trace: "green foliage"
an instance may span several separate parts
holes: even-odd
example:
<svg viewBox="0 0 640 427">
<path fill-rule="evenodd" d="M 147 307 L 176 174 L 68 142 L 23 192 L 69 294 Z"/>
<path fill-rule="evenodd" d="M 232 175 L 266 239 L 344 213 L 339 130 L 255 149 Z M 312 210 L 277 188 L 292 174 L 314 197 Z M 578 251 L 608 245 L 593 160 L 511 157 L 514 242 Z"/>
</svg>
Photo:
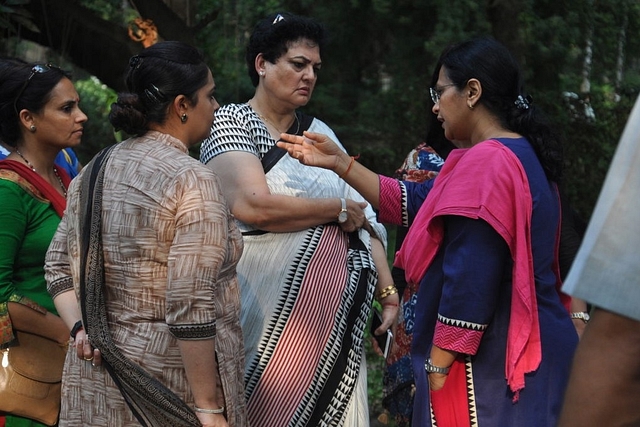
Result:
<svg viewBox="0 0 640 427">
<path fill-rule="evenodd" d="M 330 34 L 329 45 L 323 56 L 323 67 L 313 98 L 303 111 L 317 116 L 330 125 L 350 152 L 361 155 L 361 162 L 379 172 L 390 174 L 400 165 L 406 153 L 425 138 L 431 106 L 428 95 L 433 69 L 441 50 L 447 45 L 476 35 L 513 36 L 501 40 L 514 51 L 525 72 L 525 86 L 537 106 L 544 110 L 565 139 L 567 168 L 565 185 L 575 207 L 588 219 L 629 111 L 640 89 L 640 38 L 634 37 L 640 29 L 640 3 L 634 0 L 508 0 L 486 2 L 459 0 L 453 6 L 450 0 L 333 0 L 322 2 L 311 0 L 198 0 L 196 21 L 217 11 L 216 20 L 203 27 L 196 35 L 196 44 L 204 51 L 216 80 L 218 101 L 222 104 L 246 101 L 254 94 L 244 63 L 245 45 L 255 23 L 269 13 L 285 11 L 312 16 L 325 24 Z M 85 161 L 96 149 L 114 141 L 113 132 L 106 118 L 110 101 L 115 95 L 108 91 L 101 95 L 101 84 L 88 81 L 78 82 L 85 111 L 90 115 L 82 155 Z M 136 14 L 135 4 L 114 0 L 81 0 L 81 4 L 91 9 L 100 17 L 123 26 Z M 16 28 L 22 7 L 28 0 L 6 0 L 0 2 L 0 26 L 5 32 Z M 595 123 L 573 115 L 563 92 L 575 92 L 581 101 L 588 100 L 595 113 Z M 587 40 L 592 42 L 593 62 L 589 70 L 584 68 Z M 591 85 L 590 94 L 580 94 L 585 69 Z M 618 63 L 622 63 L 622 81 L 618 80 Z M 507 16 L 495 12 L 515 11 Z M 516 30 L 510 33 L 503 30 L 514 26 Z"/>
<path fill-rule="evenodd" d="M 23 6 L 29 3 L 31 0 L 4 0 L 0 5 L 0 30 L 4 32 L 7 35 L 14 35 L 18 34 L 18 27 L 21 26 L 26 28 L 34 32 L 40 32 L 36 25 L 32 21 L 32 16 Z"/>
<path fill-rule="evenodd" d="M 95 12 L 101 19 L 125 25 L 131 20 L 135 18 L 138 14 L 134 10 L 125 5 L 128 3 L 121 0 L 94 0 L 86 1 L 86 0 L 82 2 L 83 6 Z"/>
<path fill-rule="evenodd" d="M 565 187 L 574 207 L 583 219 L 588 220 L 598 197 L 612 158 L 636 96 L 623 96 L 619 102 L 611 102 L 611 94 L 603 90 L 599 90 L 591 96 L 592 104 L 598 115 L 595 123 L 586 123 L 582 121 L 577 121 L 567 124 L 568 131 L 565 135 L 566 181 Z"/>
<path fill-rule="evenodd" d="M 102 83 L 95 77 L 91 77 L 81 80 L 75 81 L 75 86 L 81 100 L 81 107 L 88 117 L 88 121 L 85 123 L 82 144 L 75 150 L 82 164 L 86 164 L 95 154 L 103 148 L 116 142 L 118 138 L 114 135 L 114 131 L 108 120 L 108 116 L 111 103 L 115 102 L 117 94 Z"/>
</svg>

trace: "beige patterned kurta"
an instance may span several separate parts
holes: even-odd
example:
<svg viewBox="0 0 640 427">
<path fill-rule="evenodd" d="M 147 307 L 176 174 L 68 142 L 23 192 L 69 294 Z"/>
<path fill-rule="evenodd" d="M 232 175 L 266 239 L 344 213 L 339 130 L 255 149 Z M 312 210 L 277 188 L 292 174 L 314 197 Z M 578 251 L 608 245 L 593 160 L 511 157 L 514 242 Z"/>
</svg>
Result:
<svg viewBox="0 0 640 427">
<path fill-rule="evenodd" d="M 215 337 L 216 353 L 230 426 L 246 426 L 243 387 L 244 356 L 239 318 L 239 293 L 235 268 L 242 251 L 242 239 L 223 199 L 218 179 L 212 172 L 187 154 L 187 148 L 172 136 L 150 131 L 146 136 L 128 140 L 115 147 L 106 165 L 103 200 L 102 231 L 105 267 L 106 307 L 113 340 L 126 357 L 137 363 L 191 406 L 193 401 L 176 339 L 201 339 Z M 78 359 L 74 351 L 69 351 L 64 370 L 62 405 L 60 426 L 139 426 L 105 368 L 93 368 L 90 363 Z M 69 188 L 67 210 L 47 254 L 46 277 L 52 297 L 74 286 L 77 295 L 80 270 L 79 235 L 80 212 L 78 179 Z"/>
</svg>

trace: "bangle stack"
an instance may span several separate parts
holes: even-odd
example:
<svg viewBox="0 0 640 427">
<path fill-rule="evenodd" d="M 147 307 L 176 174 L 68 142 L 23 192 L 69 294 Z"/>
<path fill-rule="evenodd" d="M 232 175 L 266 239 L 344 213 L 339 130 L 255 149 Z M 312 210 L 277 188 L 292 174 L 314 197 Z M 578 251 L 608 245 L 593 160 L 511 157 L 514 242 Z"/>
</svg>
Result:
<svg viewBox="0 0 640 427">
<path fill-rule="evenodd" d="M 197 412 L 207 414 L 221 414 L 223 413 L 225 409 L 224 406 L 220 408 L 216 409 L 205 409 L 194 406 L 194 411 Z"/>
<path fill-rule="evenodd" d="M 377 292 L 375 296 L 376 300 L 380 301 L 385 298 L 392 295 L 397 293 L 398 291 L 394 284 L 391 285 Z"/>
</svg>

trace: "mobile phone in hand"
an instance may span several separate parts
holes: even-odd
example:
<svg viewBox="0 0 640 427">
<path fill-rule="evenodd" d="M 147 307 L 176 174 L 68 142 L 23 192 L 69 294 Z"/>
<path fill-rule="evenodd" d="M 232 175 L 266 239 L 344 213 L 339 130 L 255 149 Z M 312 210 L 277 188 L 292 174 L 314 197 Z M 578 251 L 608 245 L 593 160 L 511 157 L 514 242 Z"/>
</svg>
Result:
<svg viewBox="0 0 640 427">
<path fill-rule="evenodd" d="M 390 350 L 393 339 L 393 335 L 390 329 L 387 329 L 386 332 L 380 335 L 375 335 L 375 331 L 382 323 L 382 314 L 378 309 L 374 307 L 373 310 L 373 315 L 371 323 L 371 334 L 376 340 L 379 347 L 382 351 L 384 357 L 387 358 Z"/>
</svg>

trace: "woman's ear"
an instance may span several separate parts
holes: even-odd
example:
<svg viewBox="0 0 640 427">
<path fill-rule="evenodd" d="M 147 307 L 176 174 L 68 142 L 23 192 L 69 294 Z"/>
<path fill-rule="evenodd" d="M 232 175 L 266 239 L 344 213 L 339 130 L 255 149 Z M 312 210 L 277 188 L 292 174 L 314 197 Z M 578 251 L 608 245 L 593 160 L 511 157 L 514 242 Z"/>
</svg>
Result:
<svg viewBox="0 0 640 427">
<path fill-rule="evenodd" d="M 187 97 L 181 94 L 175 97 L 171 105 L 171 109 L 174 111 L 170 111 L 170 114 L 174 114 L 181 118 L 185 114 L 187 114 L 188 110 L 191 105 Z"/>
<path fill-rule="evenodd" d="M 467 83 L 467 104 L 470 109 L 473 109 L 478 102 L 482 94 L 482 86 L 479 80 L 472 78 Z"/>
<path fill-rule="evenodd" d="M 31 126 L 35 125 L 35 120 L 32 114 L 29 110 L 25 109 L 24 109 L 20 111 L 18 115 L 20 123 L 27 129 L 31 129 Z"/>
<path fill-rule="evenodd" d="M 254 65 L 257 73 L 261 76 L 264 76 L 265 74 L 266 65 L 266 61 L 262 53 L 260 53 L 256 56 Z"/>
</svg>

